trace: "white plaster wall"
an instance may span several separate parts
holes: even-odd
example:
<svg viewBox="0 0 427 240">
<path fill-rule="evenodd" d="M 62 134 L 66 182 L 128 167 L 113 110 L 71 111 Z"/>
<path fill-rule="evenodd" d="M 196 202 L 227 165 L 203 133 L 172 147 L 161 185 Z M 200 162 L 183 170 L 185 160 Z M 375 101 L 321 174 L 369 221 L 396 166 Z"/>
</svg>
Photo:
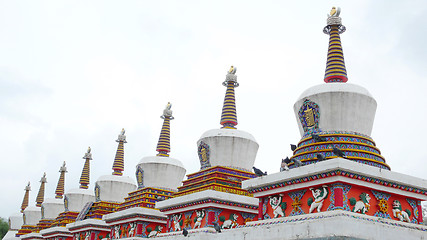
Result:
<svg viewBox="0 0 427 240">
<path fill-rule="evenodd" d="M 61 213 L 65 211 L 63 199 L 60 199 L 46 198 L 42 204 L 42 205 L 44 209 L 44 219 L 54 219 Z"/>
<path fill-rule="evenodd" d="M 17 240 L 21 238 L 15 236 L 15 234 L 19 231 L 15 230 L 9 230 L 3 238 L 2 240 Z"/>
<path fill-rule="evenodd" d="M 23 224 L 23 214 L 21 213 L 13 213 L 9 218 L 9 225 L 10 223 L 9 229 L 14 230 L 19 230 Z"/>
<path fill-rule="evenodd" d="M 100 199 L 103 201 L 119 202 L 123 202 L 125 197 L 127 197 L 129 192 L 136 190 L 137 187 L 134 180 L 127 176 L 108 175 L 104 175 L 99 178 L 96 182 L 100 187 Z"/>
<path fill-rule="evenodd" d="M 235 129 L 214 129 L 208 131 L 203 134 L 197 143 L 197 147 L 199 146 L 201 141 L 209 145 L 210 149 L 210 155 L 209 159 L 211 166 L 220 166 L 235 167 L 245 169 L 251 172 L 259 146 L 254 137 L 250 133 Z"/>
<path fill-rule="evenodd" d="M 303 92 L 294 105 L 294 110 L 297 120 L 301 136 L 303 136 L 304 132 L 298 116 L 298 112 L 304 101 L 307 98 L 319 105 L 319 110 L 320 114 L 319 125 L 320 129 L 324 131 L 349 131 L 361 133 L 370 136 L 371 134 L 377 105 L 376 101 L 366 89 L 358 85 L 346 83 L 327 83 L 315 86 L 314 86 Z"/>
<path fill-rule="evenodd" d="M 186 170 L 183 165 L 179 160 L 173 158 L 167 157 L 151 156 L 149 157 L 145 157 L 141 160 L 137 166 L 140 166 L 143 170 L 143 181 L 144 187 L 151 187 L 171 189 L 177 192 L 177 188 L 181 185 L 186 172 Z"/>
<path fill-rule="evenodd" d="M 69 211 L 78 212 L 79 212 L 83 209 L 84 205 L 88 202 L 93 202 L 95 201 L 95 197 L 93 189 L 83 189 L 77 188 L 79 189 L 72 189 L 68 191 L 65 195 L 68 199 L 68 207 Z"/>
<path fill-rule="evenodd" d="M 25 219 L 26 219 L 24 222 L 25 225 L 30 225 L 35 226 L 41 219 L 41 208 L 39 207 L 32 206 L 28 206 L 24 211 Z"/>
</svg>

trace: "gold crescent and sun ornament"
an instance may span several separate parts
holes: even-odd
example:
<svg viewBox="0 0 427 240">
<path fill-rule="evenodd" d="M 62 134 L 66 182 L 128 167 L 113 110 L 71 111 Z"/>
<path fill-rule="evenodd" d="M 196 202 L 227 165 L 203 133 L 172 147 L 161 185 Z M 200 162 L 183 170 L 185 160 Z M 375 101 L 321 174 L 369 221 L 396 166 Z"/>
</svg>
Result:
<svg viewBox="0 0 427 240">
<path fill-rule="evenodd" d="M 236 67 L 232 66 L 231 66 L 228 72 L 228 74 L 235 74 L 237 69 Z"/>
<path fill-rule="evenodd" d="M 339 8 L 341 7 L 332 7 L 332 8 L 328 16 L 329 17 L 339 17 L 341 9 Z"/>
</svg>

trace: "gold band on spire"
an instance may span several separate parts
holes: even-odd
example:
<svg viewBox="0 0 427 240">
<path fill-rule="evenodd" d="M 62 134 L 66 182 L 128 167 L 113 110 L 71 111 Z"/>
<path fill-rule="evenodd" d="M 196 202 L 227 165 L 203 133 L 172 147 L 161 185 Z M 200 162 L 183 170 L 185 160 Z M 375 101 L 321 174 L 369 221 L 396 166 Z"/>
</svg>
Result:
<svg viewBox="0 0 427 240">
<path fill-rule="evenodd" d="M 237 81 L 237 77 L 235 74 L 237 69 L 233 66 L 232 65 L 226 76 L 226 80 L 222 84 L 227 87 L 226 93 L 223 106 L 220 124 L 224 126 L 222 128 L 236 129 L 237 121 L 237 117 L 235 99 L 235 93 L 234 88 L 239 86 L 239 83 Z"/>
<path fill-rule="evenodd" d="M 120 135 L 119 135 L 117 140 L 115 141 L 118 142 L 118 147 L 116 153 L 115 158 L 112 169 L 113 169 L 113 173 L 111 174 L 121 176 L 124 174 L 122 173 L 124 170 L 124 143 L 128 142 L 126 140 L 125 132 L 124 128 L 123 128 Z"/>
<path fill-rule="evenodd" d="M 45 184 L 47 181 L 46 177 L 46 173 L 44 173 L 44 174 L 40 181 L 41 184 L 39 190 L 36 200 L 36 205 L 37 207 L 41 207 L 42 204 L 44 200 Z"/>
<path fill-rule="evenodd" d="M 88 149 L 83 158 L 85 161 L 81 176 L 80 181 L 80 189 L 88 189 L 88 186 L 90 182 L 90 162 L 88 161 L 92 160 L 91 148 L 89 146 Z"/>
<path fill-rule="evenodd" d="M 165 109 L 164 108 L 163 115 L 160 117 L 164 120 L 161 131 L 156 150 L 158 151 L 157 157 L 158 156 L 167 157 L 169 156 L 170 148 L 170 120 L 172 120 L 175 118 L 172 116 L 172 112 L 171 107 L 172 105 L 169 101 Z"/>
<path fill-rule="evenodd" d="M 25 190 L 25 193 L 21 207 L 21 212 L 23 212 L 24 211 L 27 206 L 28 208 L 29 200 L 29 191 L 31 191 L 30 182 L 28 182 L 28 183 L 24 190 Z"/>
<path fill-rule="evenodd" d="M 55 193 L 56 194 L 55 198 L 60 199 L 62 199 L 64 194 L 64 188 L 65 178 L 65 174 L 67 171 L 66 165 L 65 161 L 64 161 L 62 166 L 59 171 L 60 173 L 60 177 L 58 181 L 57 187 Z"/>
</svg>

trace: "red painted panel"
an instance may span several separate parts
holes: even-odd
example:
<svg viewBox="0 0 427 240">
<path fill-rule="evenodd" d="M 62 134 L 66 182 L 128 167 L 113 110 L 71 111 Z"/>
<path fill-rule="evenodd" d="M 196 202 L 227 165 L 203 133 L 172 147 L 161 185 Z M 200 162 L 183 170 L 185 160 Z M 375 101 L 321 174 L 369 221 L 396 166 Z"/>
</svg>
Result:
<svg viewBox="0 0 427 240">
<path fill-rule="evenodd" d="M 137 227 L 137 235 L 141 235 L 142 233 L 142 224 L 138 224 Z"/>
<path fill-rule="evenodd" d="M 343 189 L 341 188 L 335 188 L 334 190 L 335 202 L 335 206 L 338 207 L 343 207 Z"/>
<path fill-rule="evenodd" d="M 212 224 L 215 219 L 215 212 L 209 212 L 208 215 L 208 224 L 211 225 L 212 225 Z"/>
</svg>

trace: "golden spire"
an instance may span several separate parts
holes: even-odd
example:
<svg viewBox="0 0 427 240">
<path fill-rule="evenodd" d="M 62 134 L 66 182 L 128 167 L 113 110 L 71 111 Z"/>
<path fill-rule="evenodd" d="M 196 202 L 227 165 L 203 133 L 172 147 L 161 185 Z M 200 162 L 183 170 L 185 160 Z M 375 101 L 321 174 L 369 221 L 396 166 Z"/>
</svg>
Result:
<svg viewBox="0 0 427 240">
<path fill-rule="evenodd" d="M 327 22 L 327 26 L 323 30 L 324 33 L 330 35 L 327 59 L 327 64 L 325 72 L 324 80 L 326 83 L 335 82 L 347 82 L 348 79 L 345 65 L 343 53 L 340 36 L 346 29 L 341 23 L 340 12 L 340 8 L 333 7 L 328 15 Z"/>
<path fill-rule="evenodd" d="M 117 149 L 115 158 L 112 169 L 113 169 L 113 175 L 117 175 L 121 176 L 124 174 L 122 173 L 124 170 L 124 143 L 127 143 L 125 134 L 125 130 L 123 127 L 122 130 L 117 139 L 116 142 L 118 142 L 118 147 Z"/>
<path fill-rule="evenodd" d="M 235 74 L 237 69 L 233 66 L 231 66 L 226 76 L 226 80 L 222 84 L 227 87 L 226 93 L 223 106 L 220 124 L 224 126 L 221 128 L 236 129 L 237 122 L 237 118 L 235 98 L 235 93 L 234 88 L 239 86 L 239 83 L 237 81 L 237 77 Z"/>
<path fill-rule="evenodd" d="M 28 183 L 24 190 L 25 190 L 25 193 L 21 207 L 21 212 L 23 212 L 24 211 L 27 206 L 28 208 L 29 200 L 29 191 L 31 191 L 30 182 L 28 182 Z"/>
<path fill-rule="evenodd" d="M 44 200 L 45 184 L 47 181 L 46 177 L 46 173 L 44 173 L 44 174 L 40 181 L 41 184 L 39 190 L 36 200 L 36 205 L 37 207 L 41 207 L 42 204 Z"/>
<path fill-rule="evenodd" d="M 67 171 L 66 165 L 65 161 L 64 161 L 62 166 L 59 171 L 60 173 L 60 177 L 58 181 L 57 187 L 55 193 L 56 194 L 55 198 L 60 199 L 62 199 L 64 194 L 64 190 L 65 174 Z"/>
<path fill-rule="evenodd" d="M 80 188 L 83 189 L 88 189 L 88 186 L 90 182 L 90 165 L 89 161 L 92 160 L 91 148 L 89 146 L 88 149 L 83 158 L 85 161 L 81 176 L 80 181 Z"/>
<path fill-rule="evenodd" d="M 165 108 L 161 117 L 164 120 L 161 131 L 156 150 L 158 151 L 157 157 L 158 156 L 167 157 L 169 156 L 170 148 L 170 120 L 172 120 L 175 118 L 172 116 L 172 112 L 171 107 L 172 105 L 169 101 Z"/>
</svg>

